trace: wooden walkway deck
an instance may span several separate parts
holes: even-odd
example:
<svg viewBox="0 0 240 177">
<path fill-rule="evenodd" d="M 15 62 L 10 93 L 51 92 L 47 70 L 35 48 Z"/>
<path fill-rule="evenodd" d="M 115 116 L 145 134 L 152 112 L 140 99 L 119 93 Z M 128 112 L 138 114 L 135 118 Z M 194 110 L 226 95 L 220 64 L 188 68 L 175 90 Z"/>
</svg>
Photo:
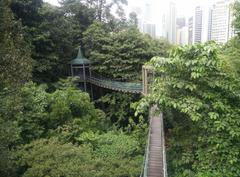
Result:
<svg viewBox="0 0 240 177">
<path fill-rule="evenodd" d="M 161 125 L 161 121 L 160 117 L 153 116 L 151 121 L 150 136 L 149 154 L 148 169 L 148 177 L 164 177 L 164 173 L 163 156 L 162 137 Z"/>
<path fill-rule="evenodd" d="M 153 106 L 150 110 L 150 123 L 149 132 L 145 154 L 144 167 L 140 176 L 141 177 L 167 177 L 167 169 L 166 158 L 165 143 L 164 132 L 163 117 L 162 113 L 159 113 L 156 106 Z"/>
</svg>

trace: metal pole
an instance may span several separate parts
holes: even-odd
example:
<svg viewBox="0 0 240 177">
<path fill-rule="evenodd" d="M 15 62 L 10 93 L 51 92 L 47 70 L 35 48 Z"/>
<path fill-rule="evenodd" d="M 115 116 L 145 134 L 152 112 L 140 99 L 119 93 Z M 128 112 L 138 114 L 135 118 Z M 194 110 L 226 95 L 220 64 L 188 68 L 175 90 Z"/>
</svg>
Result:
<svg viewBox="0 0 240 177">
<path fill-rule="evenodd" d="M 144 74 L 144 66 L 142 66 L 142 90 L 143 94 L 145 94 L 145 90 L 144 85 L 145 81 Z"/>
<path fill-rule="evenodd" d="M 91 82 L 89 81 L 90 86 L 91 84 L 91 95 L 93 101 L 94 99 L 93 90 L 93 86 Z M 91 67 L 89 67 L 89 78 L 91 79 L 92 78 Z"/>
<path fill-rule="evenodd" d="M 73 78 L 73 69 L 72 64 L 70 65 L 71 69 L 71 75 Z"/>
<path fill-rule="evenodd" d="M 86 93 L 87 90 L 86 79 L 85 66 L 83 63 L 83 75 L 84 85 L 84 89 Z"/>
</svg>

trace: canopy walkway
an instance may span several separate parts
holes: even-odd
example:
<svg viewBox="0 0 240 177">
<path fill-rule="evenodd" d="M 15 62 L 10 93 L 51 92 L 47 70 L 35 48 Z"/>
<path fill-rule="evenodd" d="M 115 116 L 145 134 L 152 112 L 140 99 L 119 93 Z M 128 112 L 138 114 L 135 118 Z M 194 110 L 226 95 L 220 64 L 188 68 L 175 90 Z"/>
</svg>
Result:
<svg viewBox="0 0 240 177">
<path fill-rule="evenodd" d="M 70 74 L 73 76 L 80 76 L 80 82 L 84 84 L 84 90 L 87 91 L 87 83 L 95 85 L 99 87 L 105 88 L 117 91 L 132 93 L 141 93 L 147 95 L 151 89 L 152 80 L 154 77 L 154 73 L 151 67 L 143 66 L 142 73 L 142 83 L 127 82 L 123 82 L 102 77 L 102 76 L 95 73 L 91 70 L 90 64 L 91 62 L 83 56 L 81 51 L 79 48 L 78 56 L 73 60 L 69 63 L 71 71 Z M 163 117 L 161 112 L 157 115 L 157 110 L 156 105 L 150 109 L 150 123 L 149 132 L 146 149 L 143 168 L 142 170 L 141 177 L 167 177 L 167 171 L 165 149 L 164 133 L 163 122 Z"/>
<path fill-rule="evenodd" d="M 84 83 L 84 91 L 87 91 L 87 82 L 95 85 L 101 87 L 117 91 L 132 93 L 142 93 L 143 89 L 142 85 L 141 83 L 131 82 L 122 82 L 114 80 L 108 79 L 110 78 L 105 78 L 100 75 L 93 72 L 90 66 L 91 62 L 86 58 L 84 57 L 80 48 L 79 49 L 77 57 L 70 62 L 70 75 L 72 76 L 76 76 L 80 77 L 80 82 Z"/>
<path fill-rule="evenodd" d="M 94 75 L 90 76 L 92 77 L 87 77 L 87 81 L 90 83 L 100 87 L 112 90 L 124 92 L 129 93 L 142 93 L 142 85 L 141 83 L 127 82 L 123 82 L 112 80 L 105 78 Z"/>
<path fill-rule="evenodd" d="M 142 173 L 140 177 L 167 177 L 167 167 L 166 162 L 165 143 L 164 136 L 163 117 L 161 112 L 160 115 L 156 115 L 156 106 L 151 108 L 150 113 L 150 123 L 148 139 L 147 144 L 144 161 L 144 167 L 142 171 Z"/>
</svg>

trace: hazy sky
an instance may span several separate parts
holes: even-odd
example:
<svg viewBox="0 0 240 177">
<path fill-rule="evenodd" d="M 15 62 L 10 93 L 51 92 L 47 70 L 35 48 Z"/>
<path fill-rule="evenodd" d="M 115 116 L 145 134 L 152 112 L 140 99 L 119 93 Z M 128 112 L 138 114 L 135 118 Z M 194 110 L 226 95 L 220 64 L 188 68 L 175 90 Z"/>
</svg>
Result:
<svg viewBox="0 0 240 177">
<path fill-rule="evenodd" d="M 197 5 L 209 5 L 213 3 L 218 0 L 171 0 L 175 2 L 177 6 L 177 12 L 178 16 L 191 16 L 193 13 L 194 7 Z M 155 13 L 163 10 L 166 5 L 170 0 L 133 0 L 128 0 L 128 4 L 130 4 L 126 8 L 127 11 L 131 10 L 131 7 L 136 6 L 143 6 L 147 3 L 152 5 L 153 8 L 154 6 L 153 13 Z M 56 5 L 58 4 L 58 0 L 44 0 L 52 4 Z"/>
<path fill-rule="evenodd" d="M 221 0 L 128 0 L 128 5 L 125 9 L 127 14 L 133 10 L 134 8 L 139 7 L 144 11 L 144 7 L 146 7 L 146 4 L 150 4 L 151 8 L 151 19 L 152 23 L 156 24 L 156 33 L 158 36 L 161 35 L 162 26 L 161 21 L 162 23 L 162 15 L 163 11 L 167 9 L 170 1 L 171 1 L 175 2 L 176 6 L 176 13 L 177 17 L 186 17 L 188 18 L 194 15 L 194 11 L 195 7 L 199 5 L 208 6 L 212 5 L 215 2 Z M 58 5 L 58 0 L 43 0 L 45 1 L 55 5 Z"/>
</svg>

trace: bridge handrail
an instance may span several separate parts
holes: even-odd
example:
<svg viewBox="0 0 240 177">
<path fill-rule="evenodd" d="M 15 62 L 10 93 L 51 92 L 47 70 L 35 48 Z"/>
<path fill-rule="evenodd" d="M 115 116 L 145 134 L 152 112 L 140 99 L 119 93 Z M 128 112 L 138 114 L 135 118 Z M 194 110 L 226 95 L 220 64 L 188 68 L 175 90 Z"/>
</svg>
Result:
<svg viewBox="0 0 240 177">
<path fill-rule="evenodd" d="M 161 139 L 162 137 L 163 151 L 163 163 L 164 177 L 167 177 L 168 176 L 167 169 L 166 155 L 165 142 L 164 126 L 163 119 L 163 115 L 162 111 L 160 115 L 161 117 L 161 124 L 162 134 L 160 135 L 162 135 Z"/>
<path fill-rule="evenodd" d="M 142 170 L 140 176 L 141 177 L 147 177 L 148 172 L 148 168 L 149 154 L 149 150 L 150 140 L 151 132 L 152 118 L 153 110 L 154 108 L 152 107 L 149 112 L 149 116 L 150 120 L 149 121 L 149 125 L 148 136 L 146 145 L 144 158 Z"/>
<path fill-rule="evenodd" d="M 112 82 L 110 85 L 109 83 L 108 86 L 114 86 L 111 84 L 114 84 L 114 82 L 117 83 L 123 83 L 123 82 L 111 80 L 106 80 L 94 77 L 87 77 L 87 80 L 92 81 L 98 82 L 102 85 L 106 85 L 108 84 L 103 83 L 105 82 L 103 81 L 108 82 Z M 137 86 L 138 85 L 134 86 L 131 86 L 132 89 L 141 90 L 142 90 L 142 86 L 141 85 Z M 127 89 L 129 88 L 125 85 L 120 86 L 122 87 L 116 87 L 119 88 Z M 135 83 L 137 84 L 141 84 L 140 81 L 139 83 Z"/>
<path fill-rule="evenodd" d="M 128 92 L 133 93 L 142 93 L 142 82 L 125 82 L 121 81 L 113 80 L 106 78 L 93 74 L 95 75 L 85 75 L 79 74 L 80 80 L 85 81 L 83 82 L 88 82 L 101 87 L 118 91 Z"/>
</svg>

